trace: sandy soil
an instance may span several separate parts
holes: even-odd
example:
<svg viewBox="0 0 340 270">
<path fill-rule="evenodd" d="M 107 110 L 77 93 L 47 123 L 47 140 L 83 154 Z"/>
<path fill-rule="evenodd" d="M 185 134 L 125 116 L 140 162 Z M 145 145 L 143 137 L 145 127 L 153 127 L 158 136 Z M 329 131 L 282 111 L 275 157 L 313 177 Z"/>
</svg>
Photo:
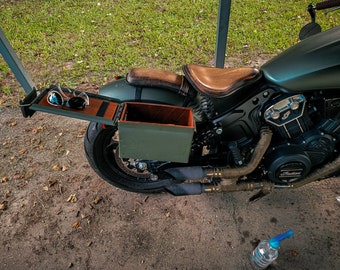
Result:
<svg viewBox="0 0 340 270">
<path fill-rule="evenodd" d="M 0 108 L 0 269 L 189 269 L 250 269 L 250 254 L 258 241 L 290 229 L 295 231 L 292 238 L 282 243 L 278 259 L 270 269 L 337 269 L 340 265 L 340 227 L 339 203 L 336 199 L 340 192 L 339 179 L 331 179 L 311 184 L 296 190 L 277 190 L 253 204 L 247 201 L 254 193 L 248 192 L 225 194 L 208 194 L 186 197 L 176 197 L 166 194 L 151 195 L 130 193 L 111 186 L 96 175 L 88 164 L 83 149 L 83 137 L 88 123 L 78 120 L 38 113 L 31 119 L 24 119 L 18 109 Z"/>
</svg>

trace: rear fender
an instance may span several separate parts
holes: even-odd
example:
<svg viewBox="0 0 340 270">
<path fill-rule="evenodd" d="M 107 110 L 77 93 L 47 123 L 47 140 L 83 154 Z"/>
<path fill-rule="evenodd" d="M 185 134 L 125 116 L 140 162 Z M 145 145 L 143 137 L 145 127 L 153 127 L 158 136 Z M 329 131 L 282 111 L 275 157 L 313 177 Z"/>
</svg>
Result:
<svg viewBox="0 0 340 270">
<path fill-rule="evenodd" d="M 103 86 L 99 90 L 99 95 L 105 96 L 123 101 L 135 101 L 148 102 L 159 103 L 177 106 L 183 106 L 185 101 L 185 97 L 178 94 L 165 89 L 157 88 L 138 87 L 128 84 L 125 78 L 123 78 L 111 82 Z"/>
</svg>

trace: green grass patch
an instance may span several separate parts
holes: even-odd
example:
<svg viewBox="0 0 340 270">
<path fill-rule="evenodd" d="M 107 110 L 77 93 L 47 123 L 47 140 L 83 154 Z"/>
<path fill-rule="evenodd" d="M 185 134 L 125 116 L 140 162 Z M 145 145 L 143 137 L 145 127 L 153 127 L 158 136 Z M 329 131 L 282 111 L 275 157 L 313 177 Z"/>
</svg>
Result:
<svg viewBox="0 0 340 270">
<path fill-rule="evenodd" d="M 214 59 L 217 17 L 219 0 L 183 0 L 179 1 L 159 0 L 132 0 L 128 1 L 116 0 L 88 1 L 72 0 L 31 0 L 29 1 L 0 1 L 1 27 L 34 79 L 44 84 L 56 81 L 69 84 L 85 81 L 101 84 L 118 74 L 125 74 L 131 67 L 155 67 L 178 71 L 184 63 L 211 64 Z M 227 52 L 228 56 L 244 58 L 254 57 L 258 54 L 275 54 L 298 42 L 298 30 L 310 20 L 306 7 L 311 2 L 302 0 L 274 1 L 248 0 L 232 0 Z M 318 21 L 325 29 L 340 24 L 340 13 L 336 12 L 326 15 L 319 12 Z M 1 59 L 0 64 L 0 80 L 9 71 Z"/>
</svg>

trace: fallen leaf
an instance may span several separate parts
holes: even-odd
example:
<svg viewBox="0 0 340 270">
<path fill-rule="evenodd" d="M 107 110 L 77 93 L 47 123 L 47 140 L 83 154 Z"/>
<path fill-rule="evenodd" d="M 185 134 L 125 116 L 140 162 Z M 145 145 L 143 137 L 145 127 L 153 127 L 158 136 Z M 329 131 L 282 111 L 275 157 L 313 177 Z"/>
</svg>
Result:
<svg viewBox="0 0 340 270">
<path fill-rule="evenodd" d="M 57 183 L 58 181 L 55 179 L 51 179 L 48 181 L 49 187 L 51 187 Z"/>
<path fill-rule="evenodd" d="M 13 179 L 22 179 L 26 176 L 23 174 L 17 174 L 13 176 Z"/>
<path fill-rule="evenodd" d="M 67 200 L 67 202 L 71 202 L 74 203 L 78 201 L 77 196 L 76 198 L 76 194 L 71 194 Z"/>
<path fill-rule="evenodd" d="M 22 155 L 25 153 L 26 153 L 27 149 L 23 148 L 24 149 L 21 149 L 17 152 Z"/>
<path fill-rule="evenodd" d="M 68 167 L 64 165 L 63 165 L 61 169 L 63 172 L 68 170 Z"/>
<path fill-rule="evenodd" d="M 87 247 L 90 247 L 92 245 L 92 241 L 88 241 L 86 244 Z"/>
<path fill-rule="evenodd" d="M 37 134 L 38 132 L 43 131 L 43 127 L 41 126 L 38 127 L 33 129 L 32 132 L 33 134 Z"/>
<path fill-rule="evenodd" d="M 100 196 L 96 197 L 92 202 L 93 204 L 97 204 L 101 201 L 102 201 L 103 198 Z"/>
<path fill-rule="evenodd" d="M 17 123 L 18 122 L 14 121 L 8 124 L 10 125 L 8 126 L 12 127 L 17 125 Z"/>
<path fill-rule="evenodd" d="M 292 257 L 296 257 L 298 254 L 298 252 L 294 250 L 291 250 L 290 253 Z"/>
<path fill-rule="evenodd" d="M 77 182 L 79 180 L 77 176 L 74 176 L 72 177 L 68 180 L 72 183 Z"/>
<path fill-rule="evenodd" d="M 72 226 L 74 229 L 78 229 L 80 227 L 81 223 L 80 221 L 76 221 Z"/>
<path fill-rule="evenodd" d="M 86 132 L 86 128 L 85 128 L 80 131 L 79 132 L 77 136 L 77 138 L 79 138 L 83 137 Z"/>
<path fill-rule="evenodd" d="M 300 214 L 299 217 L 301 221 L 305 221 L 305 216 L 302 214 Z"/>
<path fill-rule="evenodd" d="M 55 171 L 60 171 L 61 169 L 62 168 L 58 165 L 55 165 L 51 168 Z"/>
<path fill-rule="evenodd" d="M 26 179 L 33 177 L 34 173 L 33 175 L 33 172 L 27 172 L 25 176 Z"/>
<path fill-rule="evenodd" d="M 8 204 L 8 202 L 6 201 L 4 201 L 0 203 L 0 210 L 7 210 Z"/>
<path fill-rule="evenodd" d="M 9 180 L 9 178 L 8 177 L 5 177 L 1 178 L 0 182 L 3 183 L 10 181 Z"/>
</svg>

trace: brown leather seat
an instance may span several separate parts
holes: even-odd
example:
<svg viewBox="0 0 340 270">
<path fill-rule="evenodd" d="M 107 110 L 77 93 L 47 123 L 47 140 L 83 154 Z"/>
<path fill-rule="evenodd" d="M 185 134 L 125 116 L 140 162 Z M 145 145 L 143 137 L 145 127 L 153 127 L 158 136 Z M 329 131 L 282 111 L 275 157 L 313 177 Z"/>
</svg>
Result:
<svg viewBox="0 0 340 270">
<path fill-rule="evenodd" d="M 169 89 L 181 95 L 186 96 L 194 96 L 196 93 L 190 86 L 188 82 L 183 75 L 178 74 L 170 71 L 161 70 L 149 68 L 134 68 L 129 71 L 126 77 L 128 83 L 135 86 L 140 87 L 149 87 L 162 88 Z"/>
<path fill-rule="evenodd" d="M 183 87 L 184 81 L 184 76 L 168 71 L 149 68 L 133 68 L 128 72 L 126 80 L 132 85 L 147 87 L 162 87 L 176 89 Z"/>
<path fill-rule="evenodd" d="M 201 92 L 207 95 L 215 97 L 224 97 L 234 92 L 238 89 L 256 81 L 261 77 L 260 73 L 257 69 L 253 68 L 226 68 L 228 69 L 209 67 L 198 65 L 191 64 L 183 66 L 183 70 L 186 77 L 195 88 L 196 90 Z"/>
</svg>

